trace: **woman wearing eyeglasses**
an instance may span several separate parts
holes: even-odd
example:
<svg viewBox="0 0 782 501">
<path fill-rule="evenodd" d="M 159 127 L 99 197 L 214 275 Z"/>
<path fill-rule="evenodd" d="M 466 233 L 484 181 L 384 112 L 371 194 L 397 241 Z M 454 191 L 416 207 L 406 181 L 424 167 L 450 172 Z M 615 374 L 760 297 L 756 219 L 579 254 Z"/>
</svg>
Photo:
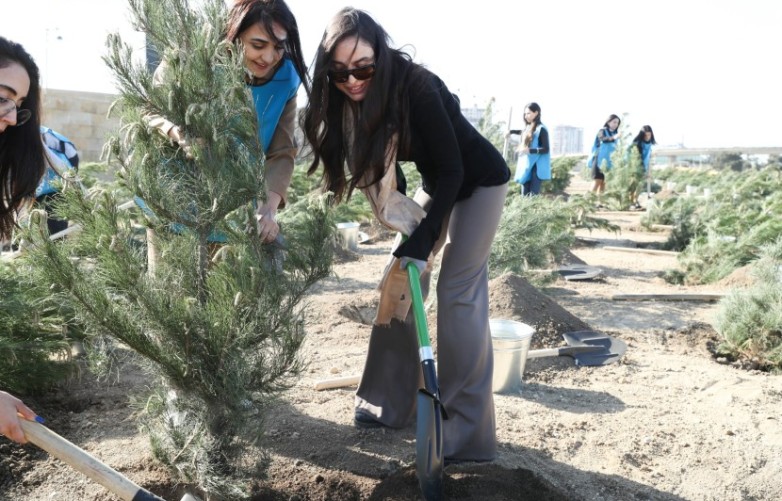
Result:
<svg viewBox="0 0 782 501">
<path fill-rule="evenodd" d="M 38 68 L 31 57 L 21 45 L 0 37 L 0 238 L 8 238 L 15 224 L 16 212 L 24 202 L 29 201 L 45 171 L 44 153 L 39 130 L 40 122 L 40 93 Z"/>
<path fill-rule="evenodd" d="M 0 241 L 9 238 L 14 227 L 17 212 L 22 205 L 33 200 L 35 190 L 45 171 L 44 153 L 39 130 L 40 100 L 39 71 L 34 61 L 21 45 L 0 37 Z M 25 437 L 19 425 L 19 415 L 28 420 L 35 420 L 37 415 L 17 398 L 0 390 L 0 433 L 14 441 L 24 443 Z"/>
<path fill-rule="evenodd" d="M 227 26 L 226 39 L 232 42 L 240 41 L 243 47 L 246 72 L 245 78 L 250 89 L 257 114 L 261 140 L 265 154 L 264 166 L 267 189 L 267 201 L 256 210 L 258 233 L 265 242 L 274 241 L 280 231 L 275 218 L 277 210 L 285 205 L 288 187 L 291 181 L 297 149 L 294 134 L 296 115 L 296 97 L 299 86 L 303 84 L 307 93 L 309 89 L 306 77 L 307 69 L 303 59 L 297 22 L 288 5 L 282 0 L 236 0 L 231 8 Z M 150 119 L 150 124 L 181 145 L 187 147 L 186 133 L 178 126 L 160 117 Z M 155 77 L 159 79 L 165 71 L 165 67 Z"/>
<path fill-rule="evenodd" d="M 416 196 L 422 218 L 411 222 L 409 238 L 392 252 L 402 267 L 411 262 L 425 272 L 429 257 L 442 247 L 443 255 L 437 286 L 437 354 L 441 398 L 449 418 L 444 423 L 444 456 L 450 460 L 492 460 L 496 454 L 495 423 L 492 390 L 493 360 L 489 321 L 487 261 L 505 199 L 510 172 L 501 154 L 463 117 L 458 100 L 440 79 L 401 51 L 390 47 L 388 34 L 366 12 L 346 7 L 330 21 L 316 53 L 311 96 L 304 115 L 304 131 L 314 153 L 310 174 L 323 165 L 323 183 L 340 201 L 350 197 L 355 187 L 374 194 L 370 199 L 378 219 L 405 234 L 406 218 L 388 207 L 379 207 L 379 200 L 390 200 L 401 180 L 388 180 L 397 174 L 396 161 L 413 161 L 422 178 L 423 188 Z M 412 421 L 421 371 L 412 314 L 392 318 L 387 325 L 377 320 L 371 334 L 368 355 L 356 399 L 354 422 L 358 427 L 403 427 Z M 388 186 L 393 193 L 382 193 Z"/>
</svg>

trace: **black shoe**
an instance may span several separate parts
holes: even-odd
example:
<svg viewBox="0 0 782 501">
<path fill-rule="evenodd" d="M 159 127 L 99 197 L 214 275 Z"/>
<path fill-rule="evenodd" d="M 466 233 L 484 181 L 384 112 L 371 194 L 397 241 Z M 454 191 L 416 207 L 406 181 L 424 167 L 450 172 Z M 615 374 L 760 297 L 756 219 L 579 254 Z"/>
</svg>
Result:
<svg viewBox="0 0 782 501">
<path fill-rule="evenodd" d="M 354 417 L 354 425 L 359 428 L 377 428 L 385 426 L 384 424 L 375 419 L 375 417 L 370 414 L 366 411 L 360 409 L 356 409 Z"/>
</svg>

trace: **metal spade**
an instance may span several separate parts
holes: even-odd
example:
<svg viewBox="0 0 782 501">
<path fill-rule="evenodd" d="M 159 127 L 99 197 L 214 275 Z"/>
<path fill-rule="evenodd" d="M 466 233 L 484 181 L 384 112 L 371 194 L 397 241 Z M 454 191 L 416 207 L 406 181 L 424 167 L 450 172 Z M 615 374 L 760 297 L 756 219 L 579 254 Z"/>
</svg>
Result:
<svg viewBox="0 0 782 501">
<path fill-rule="evenodd" d="M 572 357 L 578 366 L 595 366 L 604 365 L 618 361 L 626 351 L 626 343 L 619 339 L 593 331 L 586 330 L 566 333 L 562 334 L 567 346 L 547 349 L 532 350 L 527 353 L 527 359 L 557 356 L 567 356 Z"/>
<path fill-rule="evenodd" d="M 411 299 L 419 345 L 419 356 L 423 372 L 424 388 L 419 390 L 417 397 L 416 452 L 416 466 L 419 483 L 425 501 L 437 501 L 443 499 L 443 433 L 442 420 L 447 417 L 441 403 L 434 359 L 429 337 L 420 283 L 419 271 L 415 264 L 409 262 L 407 269 L 411 295 Z"/>
</svg>

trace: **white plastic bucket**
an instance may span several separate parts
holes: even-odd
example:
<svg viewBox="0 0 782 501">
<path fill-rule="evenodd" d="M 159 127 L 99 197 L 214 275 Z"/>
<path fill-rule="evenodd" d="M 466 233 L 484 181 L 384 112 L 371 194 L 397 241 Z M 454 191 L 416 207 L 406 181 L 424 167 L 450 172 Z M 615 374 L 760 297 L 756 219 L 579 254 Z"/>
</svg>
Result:
<svg viewBox="0 0 782 501">
<path fill-rule="evenodd" d="M 338 231 L 339 240 L 343 248 L 352 251 L 356 251 L 358 247 L 358 236 L 360 224 L 357 222 L 346 222 L 342 223 L 337 223 L 336 227 Z"/>
<path fill-rule="evenodd" d="M 532 336 L 535 331 L 531 326 L 517 321 L 502 319 L 490 319 L 490 330 L 492 338 L 494 358 L 493 393 L 518 393 L 521 389 L 522 376 L 524 371 Z"/>
</svg>

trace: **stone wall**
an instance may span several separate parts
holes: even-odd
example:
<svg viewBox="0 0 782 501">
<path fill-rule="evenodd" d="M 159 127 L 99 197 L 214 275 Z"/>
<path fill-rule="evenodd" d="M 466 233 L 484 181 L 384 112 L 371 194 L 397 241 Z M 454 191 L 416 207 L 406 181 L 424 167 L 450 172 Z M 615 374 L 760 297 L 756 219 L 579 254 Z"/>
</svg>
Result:
<svg viewBox="0 0 782 501">
<path fill-rule="evenodd" d="M 116 117 L 108 118 L 107 113 L 110 106 L 117 96 L 111 94 L 77 91 L 50 89 L 43 89 L 43 114 L 41 123 L 68 137 L 74 143 L 80 154 L 80 162 L 94 162 L 99 161 L 105 143 L 109 133 L 115 133 L 118 127 L 119 121 Z"/>
</svg>

